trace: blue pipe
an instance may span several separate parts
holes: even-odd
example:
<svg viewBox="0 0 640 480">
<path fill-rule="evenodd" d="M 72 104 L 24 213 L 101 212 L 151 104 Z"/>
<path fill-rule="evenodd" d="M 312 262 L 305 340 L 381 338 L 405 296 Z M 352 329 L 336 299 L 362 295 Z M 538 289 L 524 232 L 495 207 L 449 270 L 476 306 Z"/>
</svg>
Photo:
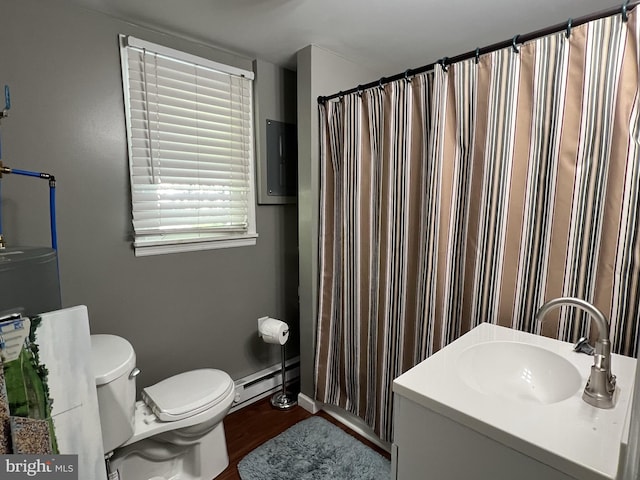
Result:
<svg viewBox="0 0 640 480">
<path fill-rule="evenodd" d="M 50 194 L 50 214 L 51 238 L 52 248 L 57 251 L 57 232 L 55 208 L 55 177 L 47 173 L 43 173 L 24 170 L 14 169 L 7 167 L 2 167 L 2 171 L 0 173 L 13 174 L 40 178 L 49 180 Z M 1 233 L 1 224 L 0 226 L 0 235 Z"/>
<path fill-rule="evenodd" d="M 5 85 L 4 87 L 5 101 L 5 110 L 9 110 L 11 107 L 10 94 L 10 90 L 8 85 Z"/>
<path fill-rule="evenodd" d="M 10 172 L 11 173 L 16 174 L 41 178 L 49 178 L 49 174 L 44 174 L 37 172 L 22 170 L 14 169 L 12 168 Z"/>
<path fill-rule="evenodd" d="M 56 219 L 55 196 L 55 180 L 50 180 L 49 184 L 50 190 L 50 218 L 51 234 L 51 238 L 52 248 L 57 251 L 57 234 Z"/>
</svg>

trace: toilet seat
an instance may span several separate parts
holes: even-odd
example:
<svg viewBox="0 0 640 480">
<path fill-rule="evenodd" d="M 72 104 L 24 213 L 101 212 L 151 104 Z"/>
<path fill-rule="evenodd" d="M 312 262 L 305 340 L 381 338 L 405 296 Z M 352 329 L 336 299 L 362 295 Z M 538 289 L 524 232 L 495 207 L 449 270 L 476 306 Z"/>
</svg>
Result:
<svg viewBox="0 0 640 480">
<path fill-rule="evenodd" d="M 135 420 L 134 433 L 121 447 L 133 444 L 141 440 L 159 435 L 165 433 L 199 425 L 203 425 L 214 421 L 221 422 L 231 406 L 235 396 L 235 388 L 232 382 L 231 387 L 226 395 L 215 405 L 201 412 L 176 421 L 164 421 L 160 420 L 145 401 L 141 400 L 137 401 L 135 405 Z"/>
<path fill-rule="evenodd" d="M 160 421 L 167 422 L 172 422 L 184 419 L 200 413 L 213 407 L 228 397 L 230 391 L 234 389 L 234 384 L 230 376 L 225 372 L 215 369 L 200 369 L 182 373 L 168 378 L 152 386 L 144 388 L 142 392 L 142 398 Z"/>
</svg>

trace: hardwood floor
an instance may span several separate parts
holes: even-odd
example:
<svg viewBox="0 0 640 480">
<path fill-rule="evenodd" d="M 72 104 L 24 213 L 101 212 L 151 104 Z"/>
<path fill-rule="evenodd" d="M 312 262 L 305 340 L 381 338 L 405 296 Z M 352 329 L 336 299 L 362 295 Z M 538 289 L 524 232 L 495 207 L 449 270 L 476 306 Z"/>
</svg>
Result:
<svg viewBox="0 0 640 480">
<path fill-rule="evenodd" d="M 309 412 L 297 406 L 288 411 L 280 411 L 272 408 L 268 397 L 255 403 L 230 414 L 224 419 L 224 425 L 229 456 L 229 467 L 215 480 L 240 480 L 237 469 L 238 462 L 247 454 L 262 444 L 300 421 L 312 416 Z M 390 458 L 390 454 L 343 425 L 324 412 L 320 412 L 315 416 L 320 416 L 333 423 L 358 439 L 385 457 Z"/>
</svg>

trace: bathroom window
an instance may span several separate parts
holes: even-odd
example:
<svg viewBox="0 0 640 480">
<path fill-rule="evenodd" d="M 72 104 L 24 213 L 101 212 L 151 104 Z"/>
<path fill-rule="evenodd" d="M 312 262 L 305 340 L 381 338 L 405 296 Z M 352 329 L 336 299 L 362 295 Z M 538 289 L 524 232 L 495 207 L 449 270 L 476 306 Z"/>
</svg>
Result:
<svg viewBox="0 0 640 480">
<path fill-rule="evenodd" d="M 225 247 L 252 245 L 256 243 L 255 211 L 252 91 L 253 72 L 235 68 L 127 36 L 120 35 L 120 43 L 127 129 L 135 255 L 139 256 Z"/>
</svg>

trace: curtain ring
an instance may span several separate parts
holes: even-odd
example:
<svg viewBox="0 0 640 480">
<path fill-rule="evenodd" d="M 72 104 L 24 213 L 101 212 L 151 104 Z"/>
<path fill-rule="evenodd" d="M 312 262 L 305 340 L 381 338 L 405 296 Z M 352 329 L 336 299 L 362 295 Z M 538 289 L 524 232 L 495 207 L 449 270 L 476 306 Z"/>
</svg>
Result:
<svg viewBox="0 0 640 480">
<path fill-rule="evenodd" d="M 627 6 L 629 2 L 629 0 L 626 0 L 622 6 L 622 11 L 621 9 L 623 23 L 624 22 L 627 22 L 628 18 L 627 11 Z"/>
<path fill-rule="evenodd" d="M 567 24 L 565 36 L 568 40 L 570 38 L 572 26 L 572 18 L 569 18 Z"/>
<path fill-rule="evenodd" d="M 438 61 L 438 62 L 441 66 L 444 72 L 448 72 L 447 61 L 450 59 L 447 57 L 443 57 L 443 58 Z"/>
<path fill-rule="evenodd" d="M 515 35 L 512 40 L 512 46 L 513 50 L 515 53 L 519 53 L 519 50 L 517 46 L 517 42 L 520 35 Z"/>
<path fill-rule="evenodd" d="M 479 62 L 480 54 L 480 49 L 478 46 L 475 51 L 475 60 L 476 66 Z"/>
<path fill-rule="evenodd" d="M 362 85 L 358 85 L 357 88 L 357 95 L 361 98 L 363 93 L 362 89 Z"/>
<path fill-rule="evenodd" d="M 405 82 L 411 82 L 411 78 L 410 80 L 409 77 L 411 69 L 407 69 L 404 73 L 404 78 Z"/>
<path fill-rule="evenodd" d="M 384 79 L 385 81 L 385 77 L 382 77 L 379 79 L 378 86 L 380 89 L 384 89 L 383 84 Z"/>
</svg>

